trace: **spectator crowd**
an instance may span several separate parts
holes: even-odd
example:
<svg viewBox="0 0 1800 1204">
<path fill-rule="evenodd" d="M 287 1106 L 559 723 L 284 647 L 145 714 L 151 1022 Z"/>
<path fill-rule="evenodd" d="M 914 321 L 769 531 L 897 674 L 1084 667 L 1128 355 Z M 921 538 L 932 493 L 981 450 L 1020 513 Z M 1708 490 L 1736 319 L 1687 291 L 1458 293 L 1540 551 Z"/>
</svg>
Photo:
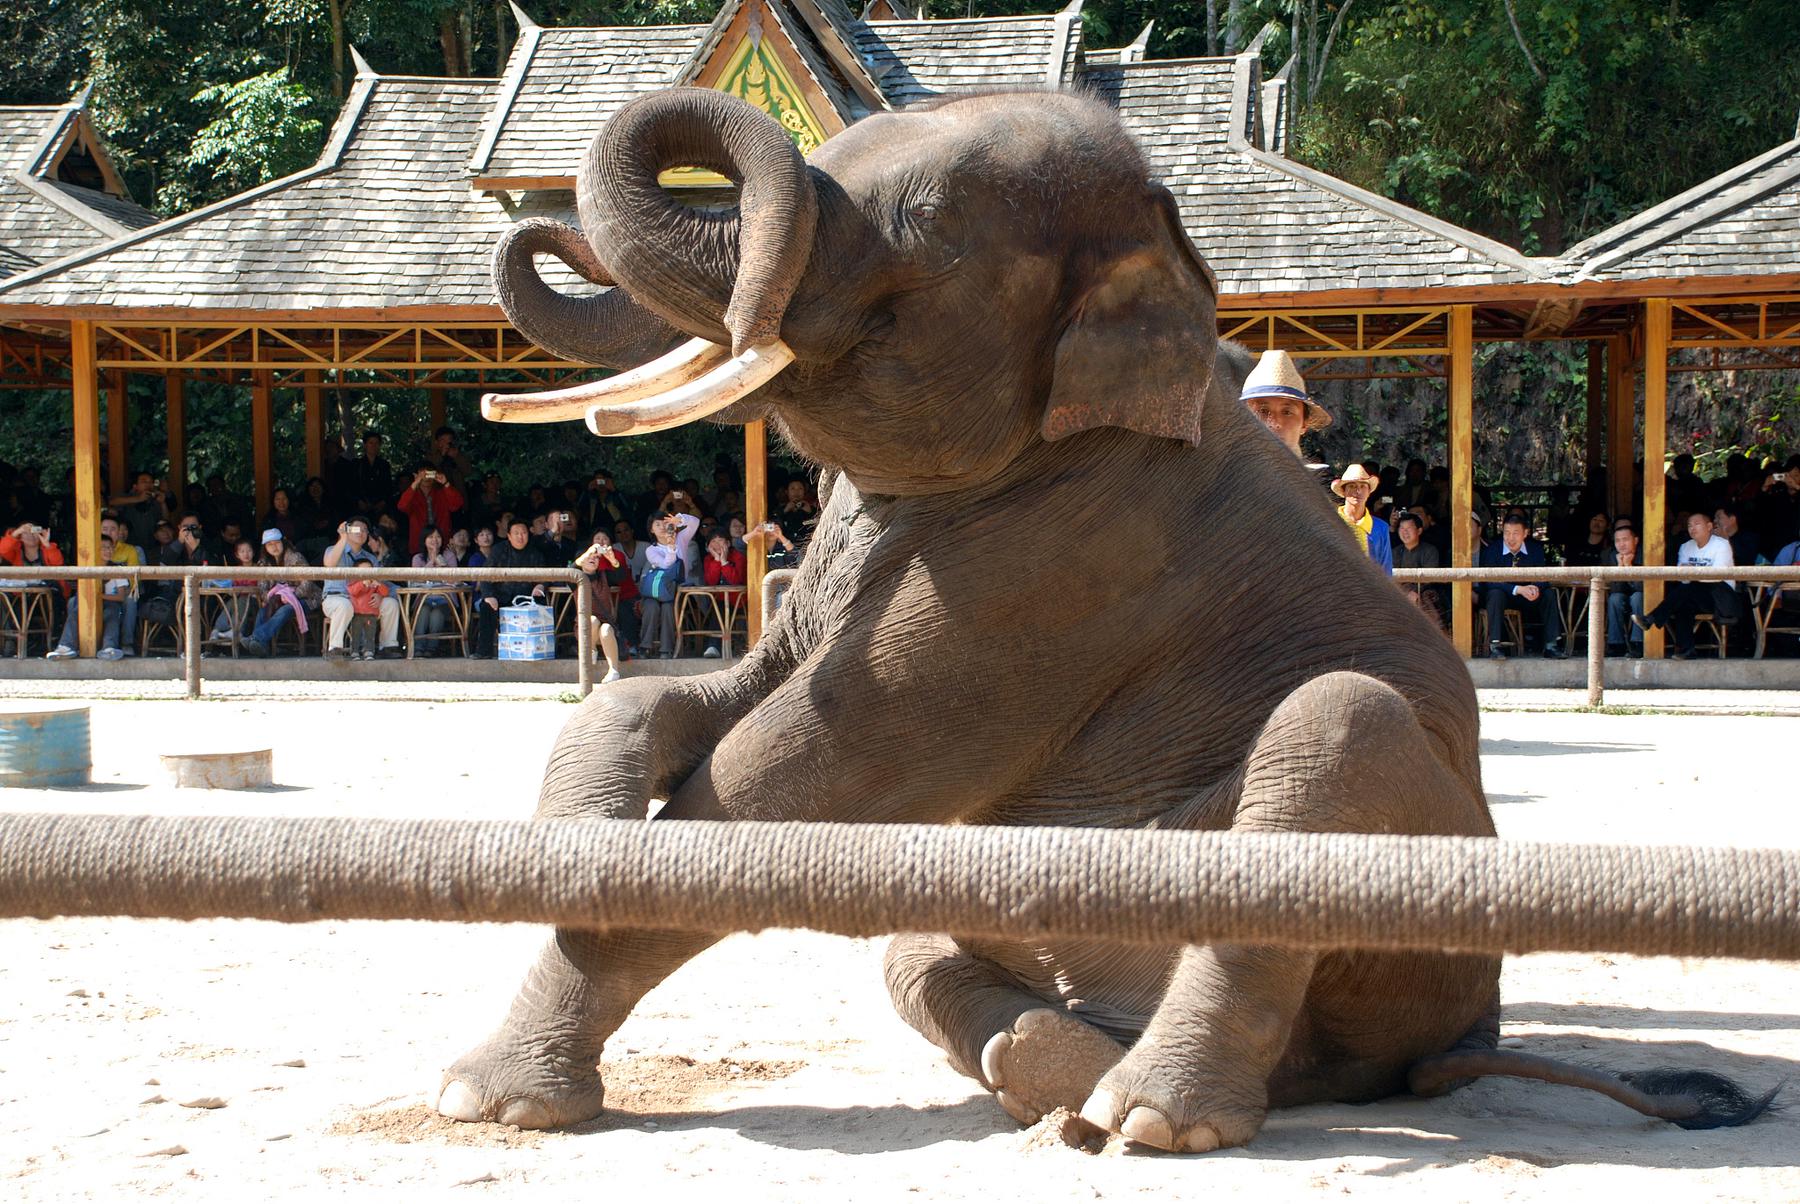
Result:
<svg viewBox="0 0 1800 1204">
<path fill-rule="evenodd" d="M 269 656 L 286 634 L 321 628 L 327 658 L 400 658 L 400 604 L 394 584 L 380 579 L 383 567 L 579 569 L 586 575 L 601 646 L 615 669 L 622 658 L 676 655 L 674 604 L 682 586 L 744 586 L 749 548 L 763 546 L 772 568 L 799 564 L 817 520 L 818 496 L 804 475 L 781 482 L 768 508 L 770 521 L 748 530 L 738 468 L 721 457 L 708 484 L 660 470 L 629 488 L 604 467 L 583 479 L 519 486 L 473 468 L 450 428 L 440 428 L 419 455 L 396 473 L 379 432 L 367 432 L 354 458 L 327 439 L 322 472 L 295 488 L 276 488 L 261 515 L 218 474 L 175 491 L 149 471 L 137 473 L 128 491 L 102 500 L 100 563 L 122 565 L 218 566 L 206 585 L 238 585 L 248 604 L 221 608 L 205 635 L 209 641 L 230 640 L 251 656 Z M 72 584 L 51 570 L 70 561 L 75 508 L 72 472 L 59 495 L 44 490 L 38 470 L 0 463 L 0 564 L 45 570 L 42 578 L 0 582 L 0 588 L 48 586 L 56 603 L 51 659 L 76 656 L 80 604 Z M 155 624 L 173 625 L 181 582 L 120 579 L 103 581 L 100 658 L 138 655 Z M 475 587 L 466 656 L 495 656 L 501 610 L 523 594 L 544 602 L 548 585 L 486 582 Z M 413 627 L 422 655 L 440 655 L 450 628 L 453 579 L 447 572 L 443 593 L 423 596 Z M 232 577 L 234 567 L 366 567 L 370 574 L 350 580 L 255 580 Z M 701 655 L 719 657 L 718 640 L 711 640 Z"/>
</svg>

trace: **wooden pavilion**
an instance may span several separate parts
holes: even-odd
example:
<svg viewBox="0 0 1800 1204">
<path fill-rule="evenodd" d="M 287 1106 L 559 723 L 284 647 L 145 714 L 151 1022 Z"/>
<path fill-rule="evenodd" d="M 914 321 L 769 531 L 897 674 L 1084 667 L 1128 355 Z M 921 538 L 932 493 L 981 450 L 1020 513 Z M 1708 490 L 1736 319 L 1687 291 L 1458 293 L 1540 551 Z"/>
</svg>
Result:
<svg viewBox="0 0 1800 1204">
<path fill-rule="evenodd" d="M 1181 204 L 1186 227 L 1221 279 L 1220 332 L 1256 347 L 1286 347 L 1310 361 L 1311 378 L 1417 375 L 1447 379 L 1455 565 L 1471 563 L 1473 348 L 1478 341 L 1565 337 L 1588 341 L 1591 387 L 1610 404 L 1590 406 L 1590 468 L 1632 464 L 1634 362 L 1646 356 L 1646 452 L 1661 456 L 1657 354 L 1759 313 L 1778 328 L 1791 296 L 1749 303 L 1714 280 L 1633 275 L 1646 231 L 1588 244 L 1590 261 L 1534 259 L 1287 159 L 1284 78 L 1264 79 L 1255 55 L 1164 62 L 1144 59 L 1145 37 L 1113 52 L 1082 51 L 1078 5 L 1047 16 L 918 21 L 885 1 L 854 18 L 839 0 L 727 0 L 710 26 L 547 29 L 519 14 L 522 33 L 498 81 L 380 76 L 359 59 L 356 83 L 317 163 L 305 171 L 18 275 L 0 285 L 0 384 L 71 388 L 77 441 L 77 557 L 88 562 L 97 547 L 100 397 L 109 407 L 106 473 L 123 489 L 126 374 L 154 374 L 166 381 L 170 471 L 185 480 L 182 382 L 207 377 L 249 385 L 258 509 L 273 489 L 272 411 L 278 393 L 294 389 L 305 404 L 309 472 L 317 470 L 330 385 L 430 389 L 436 426 L 451 393 L 473 412 L 471 392 L 488 383 L 556 382 L 584 369 L 535 349 L 506 323 L 491 294 L 487 256 L 500 231 L 525 216 L 573 217 L 573 171 L 589 138 L 612 112 L 643 91 L 684 83 L 730 90 L 773 114 L 805 151 L 869 113 L 972 87 L 1083 87 L 1115 106 Z M 765 431 L 746 428 L 746 505 L 764 504 Z M 1466 655 L 1471 645 L 1469 586 L 1457 587 L 1455 638 Z M 1739 272 L 1760 292 L 1778 273 Z M 670 186 L 707 186 L 691 173 L 671 173 Z M 84 652 L 98 612 L 82 607 Z"/>
</svg>

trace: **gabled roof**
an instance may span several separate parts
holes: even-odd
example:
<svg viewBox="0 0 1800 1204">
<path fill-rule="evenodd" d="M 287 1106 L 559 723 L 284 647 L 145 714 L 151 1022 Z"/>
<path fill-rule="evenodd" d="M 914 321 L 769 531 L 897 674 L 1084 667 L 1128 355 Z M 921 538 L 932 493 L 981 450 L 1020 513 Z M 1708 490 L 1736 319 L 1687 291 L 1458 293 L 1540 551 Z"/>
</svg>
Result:
<svg viewBox="0 0 1800 1204">
<path fill-rule="evenodd" d="M 85 111 L 85 94 L 62 106 L 0 106 L 0 278 L 47 263 L 158 221 L 157 217 L 131 201 Z M 78 175 L 74 165 L 79 160 L 89 170 Z"/>
<path fill-rule="evenodd" d="M 1264 122 L 1259 108 L 1263 94 L 1253 58 L 1243 57 L 1089 65 L 1081 86 L 1116 108 L 1177 200 L 1188 233 L 1218 275 L 1223 293 L 1234 296 L 1520 284 L 1543 280 L 1540 264 L 1505 246 L 1259 148 Z"/>
<path fill-rule="evenodd" d="M 1559 258 L 1573 279 L 1641 280 L 1667 277 L 1800 275 L 1800 140 L 1800 135 L 1570 248 Z"/>
<path fill-rule="evenodd" d="M 0 306 L 29 305 L 240 311 L 351 310 L 495 306 L 488 265 L 494 240 L 514 220 L 543 213 L 568 219 L 567 194 L 534 193 L 517 202 L 469 190 L 466 168 L 500 84 L 492 80 L 424 79 L 360 75 L 317 164 L 300 172 L 127 236 L 0 286 Z M 556 274 L 558 286 L 581 292 L 567 273 Z"/>
</svg>

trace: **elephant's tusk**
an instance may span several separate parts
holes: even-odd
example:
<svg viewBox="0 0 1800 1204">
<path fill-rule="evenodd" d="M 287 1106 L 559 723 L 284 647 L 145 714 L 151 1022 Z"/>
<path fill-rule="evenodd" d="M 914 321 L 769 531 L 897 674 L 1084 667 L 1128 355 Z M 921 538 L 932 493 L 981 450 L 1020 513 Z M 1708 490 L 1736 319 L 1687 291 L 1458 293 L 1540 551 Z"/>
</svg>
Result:
<svg viewBox="0 0 1800 1204">
<path fill-rule="evenodd" d="M 793 351 L 780 339 L 769 344 L 749 349 L 725 362 L 701 379 L 677 387 L 656 398 L 612 408 L 594 407 L 587 414 L 587 426 L 596 435 L 617 436 L 649 433 L 683 425 L 726 408 L 776 376 L 795 359 Z"/>
<path fill-rule="evenodd" d="M 482 417 L 495 422 L 540 423 L 581 420 L 591 407 L 623 404 L 652 398 L 702 377 L 730 361 L 730 348 L 697 337 L 655 360 L 610 378 L 560 389 L 526 394 L 484 394 L 481 400 Z"/>
</svg>

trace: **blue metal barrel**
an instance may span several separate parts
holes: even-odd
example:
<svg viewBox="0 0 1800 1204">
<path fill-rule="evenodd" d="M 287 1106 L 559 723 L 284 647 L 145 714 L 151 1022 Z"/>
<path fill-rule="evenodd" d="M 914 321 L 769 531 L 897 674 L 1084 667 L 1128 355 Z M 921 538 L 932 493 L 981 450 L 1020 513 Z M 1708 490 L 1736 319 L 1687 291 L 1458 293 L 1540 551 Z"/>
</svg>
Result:
<svg viewBox="0 0 1800 1204">
<path fill-rule="evenodd" d="M 13 787 L 36 788 L 56 786 L 82 786 L 90 783 L 91 757 L 89 710 L 86 706 L 43 711 L 0 713 L 0 788 Z"/>
</svg>

